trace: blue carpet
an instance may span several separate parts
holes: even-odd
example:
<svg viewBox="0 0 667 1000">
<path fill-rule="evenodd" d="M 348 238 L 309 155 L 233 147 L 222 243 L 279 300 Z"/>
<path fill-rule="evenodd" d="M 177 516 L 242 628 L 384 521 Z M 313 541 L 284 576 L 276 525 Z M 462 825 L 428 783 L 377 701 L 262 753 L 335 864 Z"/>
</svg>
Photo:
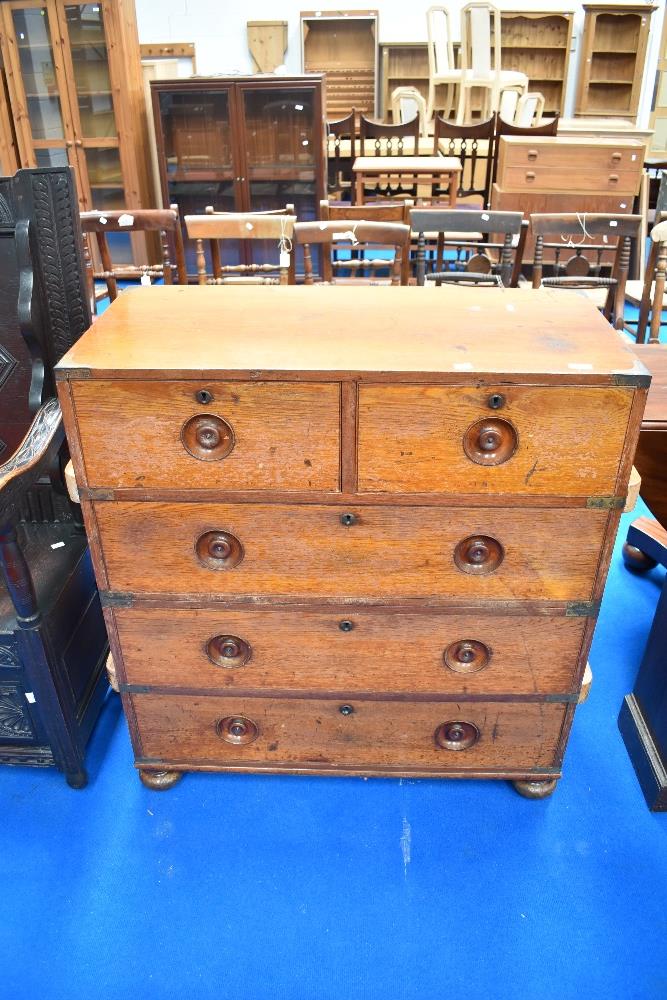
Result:
<svg viewBox="0 0 667 1000">
<path fill-rule="evenodd" d="M 135 775 L 126 727 L 115 696 L 110 696 L 90 746 L 91 785 L 73 792 L 54 771 L 0 768 L 0 926 L 2 930 L 1 1000 L 116 1000 L 123 997 L 234 1000 L 347 1000 L 469 996 L 482 998 L 663 1000 L 667 995 L 667 815 L 649 814 L 615 723 L 623 695 L 631 690 L 658 596 L 662 570 L 635 578 L 621 566 L 619 547 L 630 519 L 645 510 L 624 517 L 591 657 L 595 678 L 589 701 L 578 710 L 562 779 L 551 800 L 525 801 L 504 783 L 191 775 L 166 794 L 144 790 Z"/>
</svg>

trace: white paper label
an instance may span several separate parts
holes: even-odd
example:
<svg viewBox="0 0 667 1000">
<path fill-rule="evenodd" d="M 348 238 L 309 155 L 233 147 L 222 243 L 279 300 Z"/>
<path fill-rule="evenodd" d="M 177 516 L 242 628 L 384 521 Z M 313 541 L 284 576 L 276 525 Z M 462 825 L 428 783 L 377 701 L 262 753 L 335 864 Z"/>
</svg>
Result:
<svg viewBox="0 0 667 1000">
<path fill-rule="evenodd" d="M 57 549 L 65 546 L 65 542 L 63 541 L 59 541 L 50 545 L 52 549 Z"/>
<path fill-rule="evenodd" d="M 147 274 L 142 274 L 141 277 L 140 282 L 142 286 L 150 286 L 151 284 L 151 279 L 149 275 Z"/>
<path fill-rule="evenodd" d="M 25 692 L 25 696 L 28 703 L 33 704 L 36 702 L 35 696 L 33 692 L 29 691 L 30 692 Z"/>
<path fill-rule="evenodd" d="M 618 226 L 618 222 L 615 220 L 610 220 L 609 225 L 613 228 Z"/>
<path fill-rule="evenodd" d="M 119 227 L 132 226 L 134 222 L 134 218 L 131 214 L 124 213 L 119 217 L 118 222 Z"/>
<path fill-rule="evenodd" d="M 289 267 L 290 263 L 290 253 L 285 251 L 281 251 L 279 257 L 279 263 L 281 268 L 285 268 Z"/>
<path fill-rule="evenodd" d="M 484 221 L 488 221 L 490 217 L 487 213 L 482 213 L 481 218 Z"/>
<path fill-rule="evenodd" d="M 100 216 L 99 221 L 103 225 L 107 223 L 107 218 L 104 216 Z"/>
</svg>

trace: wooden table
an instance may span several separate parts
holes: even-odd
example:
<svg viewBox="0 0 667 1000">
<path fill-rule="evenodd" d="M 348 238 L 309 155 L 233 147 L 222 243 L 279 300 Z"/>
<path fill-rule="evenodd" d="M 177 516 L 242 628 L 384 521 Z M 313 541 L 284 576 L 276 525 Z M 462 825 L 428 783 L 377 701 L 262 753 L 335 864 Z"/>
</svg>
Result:
<svg viewBox="0 0 667 1000">
<path fill-rule="evenodd" d="M 635 463 L 642 479 L 641 494 L 653 514 L 663 525 L 667 526 L 667 344 L 633 345 L 633 351 L 651 373 L 653 378 L 643 419 Z"/>
<path fill-rule="evenodd" d="M 364 204 L 364 186 L 367 181 L 375 178 L 393 176 L 414 177 L 417 184 L 431 184 L 436 178 L 446 173 L 449 177 L 449 207 L 455 207 L 462 165 L 457 157 L 431 156 L 403 156 L 362 156 L 355 159 L 353 166 L 356 200 L 356 204 Z"/>
</svg>

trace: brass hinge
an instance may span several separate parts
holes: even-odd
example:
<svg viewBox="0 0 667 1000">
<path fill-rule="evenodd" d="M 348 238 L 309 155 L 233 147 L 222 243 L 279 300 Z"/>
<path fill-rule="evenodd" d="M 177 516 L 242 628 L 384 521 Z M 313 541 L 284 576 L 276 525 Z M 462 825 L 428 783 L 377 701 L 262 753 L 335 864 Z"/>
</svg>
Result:
<svg viewBox="0 0 667 1000">
<path fill-rule="evenodd" d="M 114 490 L 106 489 L 92 488 L 94 489 L 88 489 L 84 494 L 88 500 L 114 500 Z"/>
<path fill-rule="evenodd" d="M 151 686 L 131 684 L 120 684 L 119 689 L 120 693 L 128 693 L 132 694 L 143 693 L 149 693 L 153 690 Z"/>
<path fill-rule="evenodd" d="M 588 497 L 586 501 L 586 509 L 610 510 L 623 509 L 625 505 L 625 498 L 614 496 L 609 496 L 605 497 Z"/>
<path fill-rule="evenodd" d="M 132 607 L 135 599 L 134 594 L 130 593 L 114 592 L 100 592 L 100 600 L 102 607 Z"/>
<path fill-rule="evenodd" d="M 647 373 L 642 373 L 626 374 L 616 373 L 611 376 L 611 385 L 619 387 L 629 386 L 636 387 L 649 387 L 651 380 L 651 375 Z"/>
<path fill-rule="evenodd" d="M 548 703 L 559 703 L 568 704 L 577 703 L 578 699 L 578 695 L 572 694 L 547 694 L 544 700 Z"/>
<path fill-rule="evenodd" d="M 566 608 L 565 617 L 596 617 L 599 613 L 601 601 L 578 602 L 569 602 Z"/>
</svg>

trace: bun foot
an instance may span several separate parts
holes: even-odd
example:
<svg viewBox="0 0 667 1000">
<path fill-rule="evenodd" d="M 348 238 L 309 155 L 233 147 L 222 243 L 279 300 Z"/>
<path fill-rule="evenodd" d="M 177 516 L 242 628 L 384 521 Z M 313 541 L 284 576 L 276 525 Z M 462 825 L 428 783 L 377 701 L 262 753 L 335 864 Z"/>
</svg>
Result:
<svg viewBox="0 0 667 1000">
<path fill-rule="evenodd" d="M 525 798 L 534 799 L 540 799 L 545 798 L 552 794 L 556 787 L 558 779 L 537 780 L 521 780 L 513 781 L 512 783 L 516 791 Z"/>
<path fill-rule="evenodd" d="M 180 771 L 158 770 L 151 770 L 139 769 L 139 776 L 142 783 L 147 787 L 153 790 L 166 790 L 172 787 L 180 781 L 184 774 Z"/>
<path fill-rule="evenodd" d="M 653 568 L 657 565 L 656 561 L 637 547 L 626 542 L 623 546 L 622 553 L 624 563 L 627 568 L 636 572 L 645 572 Z"/>
<path fill-rule="evenodd" d="M 81 789 L 87 786 L 88 780 L 87 773 L 83 770 L 75 772 L 69 772 L 65 774 L 66 781 L 70 788 Z"/>
</svg>

